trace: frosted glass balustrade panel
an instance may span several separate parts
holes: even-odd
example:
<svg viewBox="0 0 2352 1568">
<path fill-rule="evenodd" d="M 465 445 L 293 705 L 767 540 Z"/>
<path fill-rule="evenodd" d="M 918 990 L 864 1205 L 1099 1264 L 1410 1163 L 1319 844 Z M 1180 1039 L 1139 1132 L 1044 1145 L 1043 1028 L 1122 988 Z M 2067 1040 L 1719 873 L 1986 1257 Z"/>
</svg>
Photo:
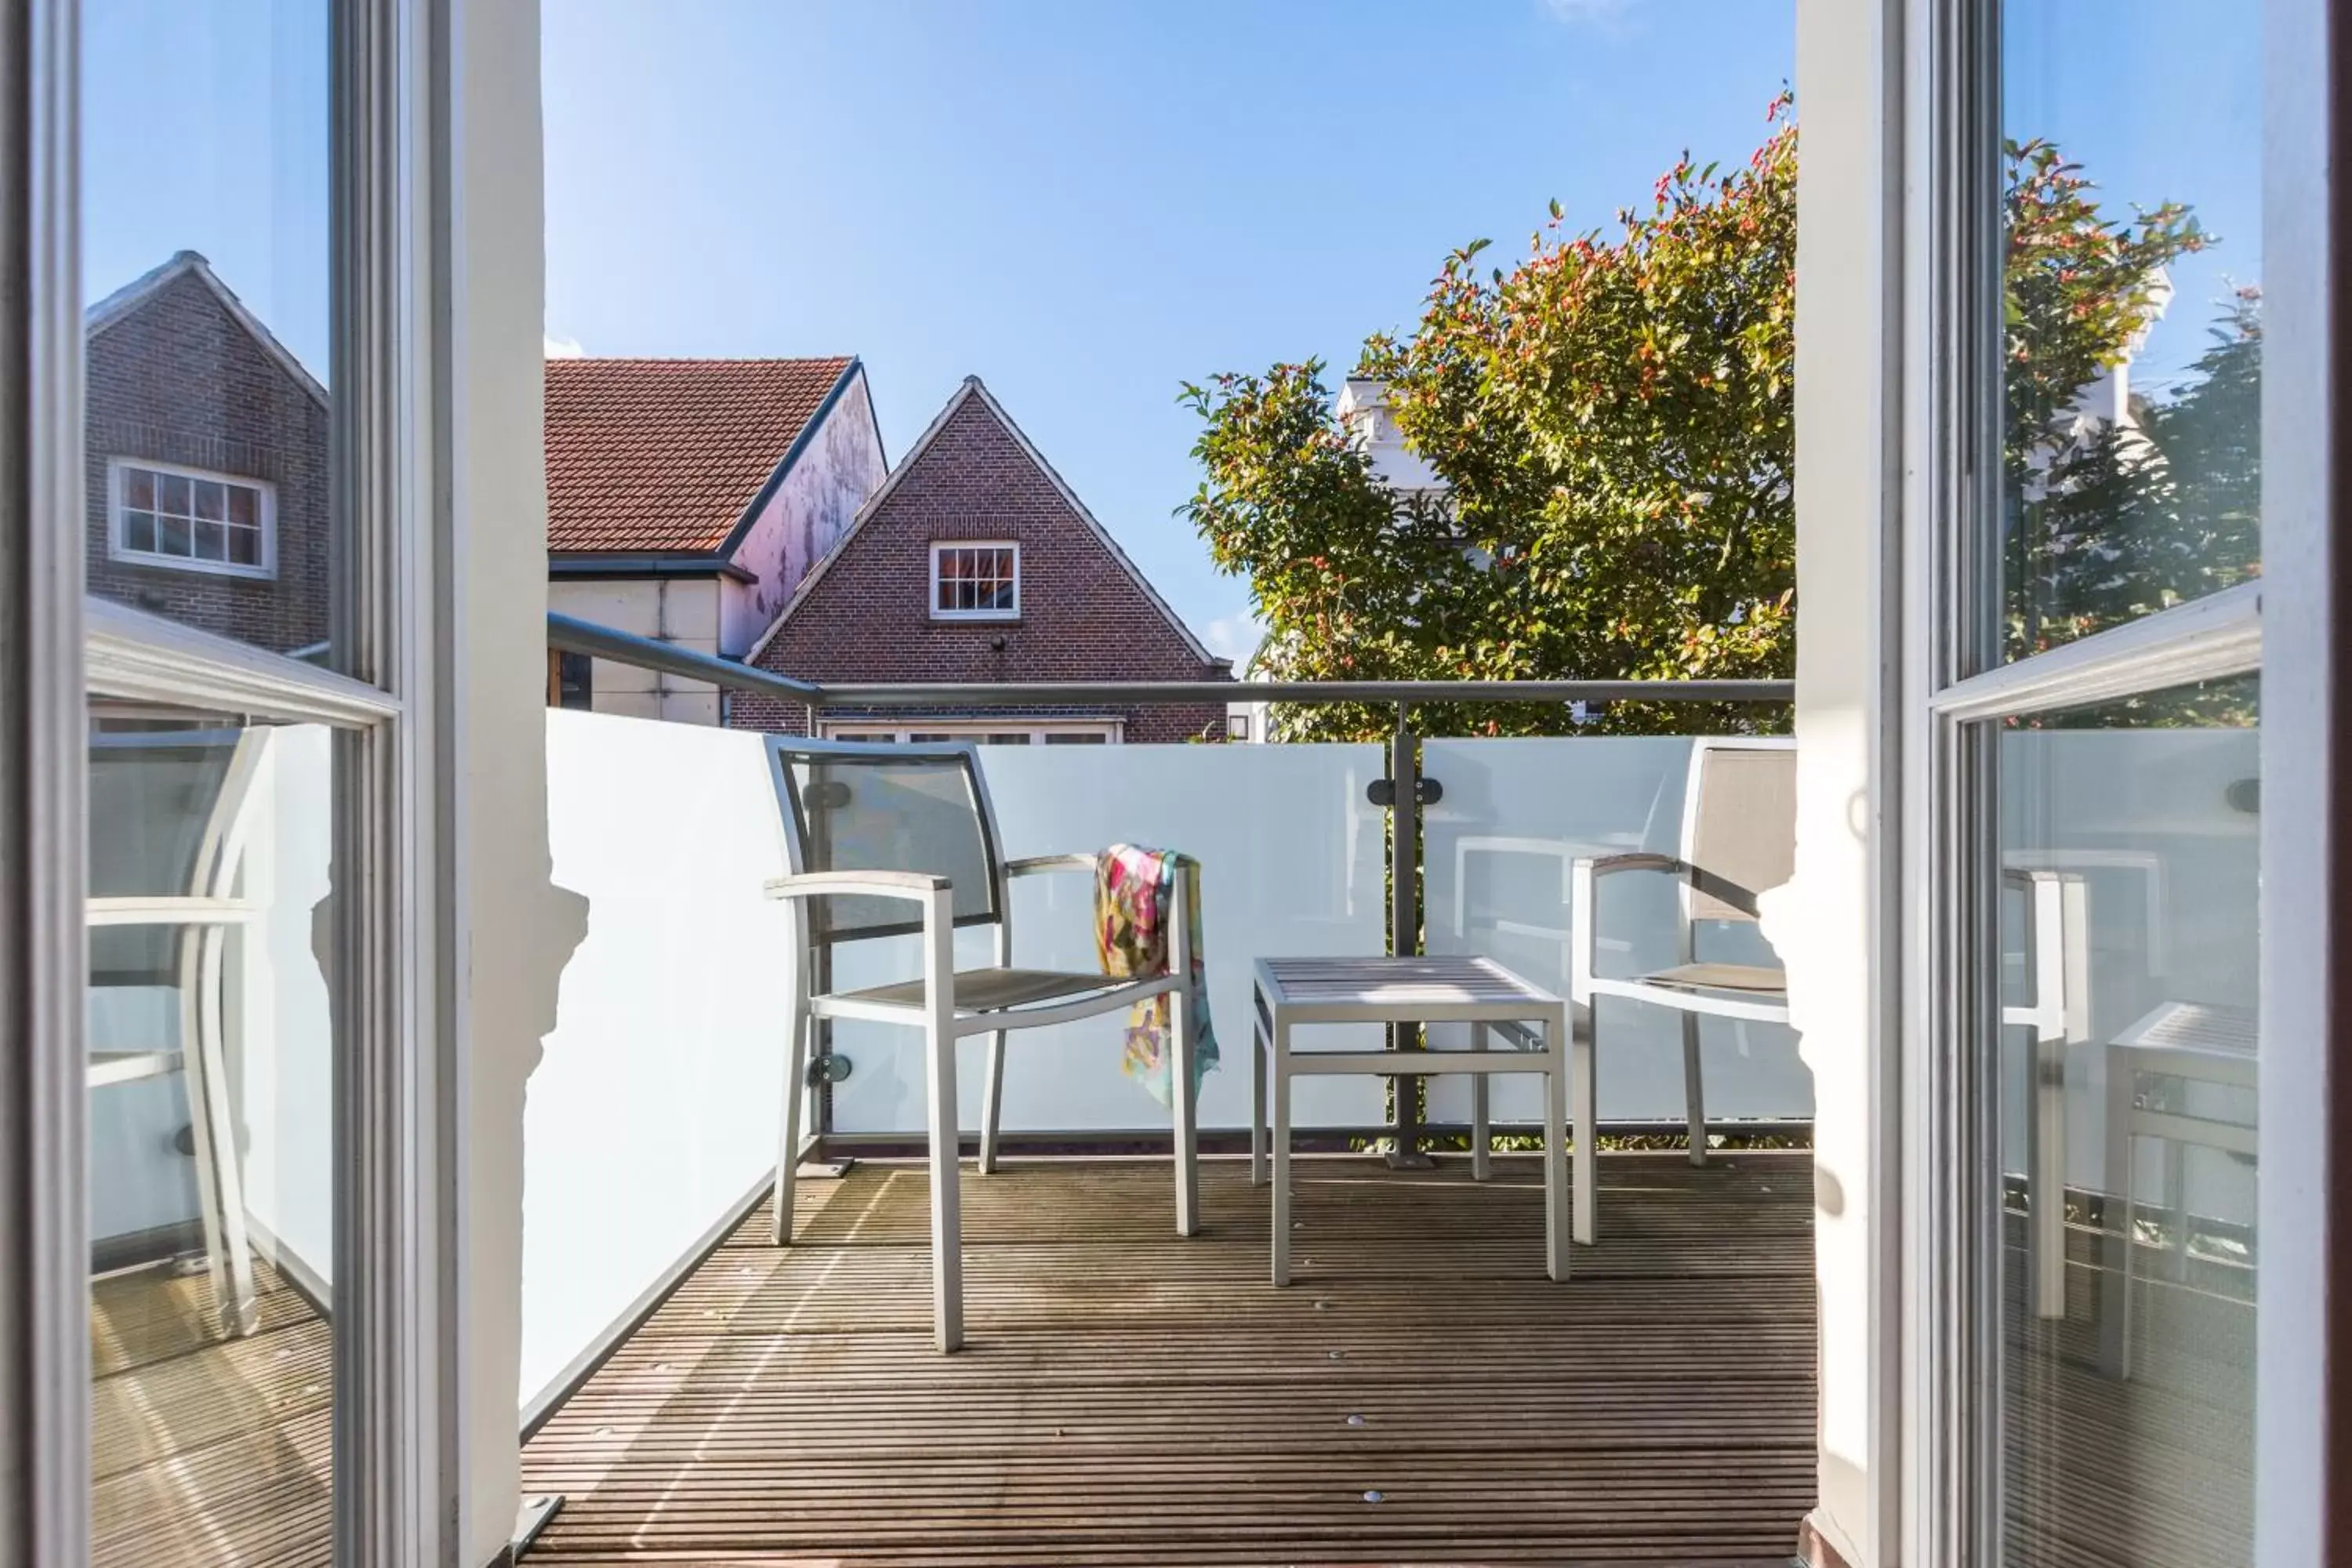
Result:
<svg viewBox="0 0 2352 1568">
<path fill-rule="evenodd" d="M 762 737 L 755 733 L 557 709 L 548 713 L 549 836 L 552 880 L 564 898 L 551 913 L 544 939 L 558 952 L 578 937 L 562 973 L 555 1019 L 528 1083 L 524 1117 L 522 1340 L 519 1396 L 526 1405 L 548 1389 L 676 1261 L 774 1173 L 787 1037 L 784 1007 L 791 921 L 764 884 L 785 871 L 782 822 Z"/>
<path fill-rule="evenodd" d="M 1432 740 L 1423 744 L 1423 773 L 1441 784 L 1444 798 L 1424 810 L 1423 942 L 1430 952 L 1486 954 L 1565 996 L 1570 981 L 1570 868 L 1576 858 L 1632 851 L 1677 853 L 1693 741 L 1680 736 Z M 1599 999 L 1598 1114 L 1604 1121 L 1681 1121 L 1684 1114 L 1680 1018 L 1673 1012 L 1622 998 Z M 1793 1032 L 1780 1026 L 1706 1017 L 1700 1026 L 1709 1119 L 1809 1119 L 1812 1106 L 1811 1076 L 1798 1057 Z M 1599 973 L 1626 977 L 1676 963 L 1676 884 L 1662 873 L 1627 872 L 1604 879 L 1600 889 Z M 1697 956 L 1736 963 L 1777 963 L 1756 927 L 1747 922 L 1701 922 Z M 1492 1104 L 1496 1121 L 1533 1123 L 1540 1119 L 1540 1079 L 1515 1075 L 1496 1079 Z M 1428 1114 L 1433 1121 L 1467 1121 L 1471 1110 L 1467 1079 L 1432 1079 Z M 1429 1031 L 1433 1049 L 1466 1049 L 1467 1026 L 1448 1025 Z"/>
<path fill-rule="evenodd" d="M 1202 862 L 1203 934 L 1211 1012 L 1223 1059 L 1202 1088 L 1202 1125 L 1239 1129 L 1249 1125 L 1250 973 L 1258 955 L 1379 954 L 1386 946 L 1385 813 L 1367 803 L 1366 785 L 1386 771 L 1378 745 L 982 747 L 982 768 L 1009 857 L 1094 852 L 1118 841 L 1183 851 Z M 1160 1130 L 1169 1125 L 1169 1111 L 1120 1069 L 1125 1012 L 1012 1036 L 1002 1119 L 1006 1131 Z M 835 1131 L 919 1132 L 926 1123 L 919 1034 L 910 1029 L 844 1021 L 835 1024 L 835 1049 L 852 1060 L 850 1077 L 833 1088 Z M 1097 971 L 1090 875 L 1056 874 L 1015 881 L 1011 898 L 1018 966 Z M 1385 1118 L 1385 1088 L 1377 1078 L 1301 1079 L 1293 1089 L 1297 1127 L 1379 1125 Z M 908 977 L 919 968 L 911 939 L 887 939 L 837 947 L 834 985 L 842 990 Z M 974 1036 L 960 1047 L 961 1122 L 970 1131 L 980 1126 L 986 1041 Z M 1383 1037 L 1377 1027 L 1318 1028 L 1307 1044 L 1376 1049 Z M 969 930 L 957 936 L 960 966 L 991 963 L 992 931 Z"/>
<path fill-rule="evenodd" d="M 2135 715 L 2114 710 L 2095 715 L 2117 727 L 2021 729 L 2003 732 L 2000 746 L 2002 823 L 2001 983 L 2005 1006 L 2032 1003 L 2023 875 L 2039 872 L 2080 880 L 2084 931 L 2078 936 L 2085 974 L 2084 1035 L 2066 1047 L 2063 1144 L 2066 1186 L 2081 1193 L 2106 1190 L 2107 1047 L 2156 1010 L 2181 1002 L 2250 1016 L 2257 1010 L 2260 945 L 2256 928 L 2259 734 L 2249 717 L 2245 727 L 2125 728 Z M 2252 1164 L 2209 1148 L 2189 1146 L 2181 1161 L 2187 1206 L 2196 1215 L 2252 1230 L 2257 1180 Z M 2003 1031 L 2011 1062 L 2003 1080 L 2002 1168 L 2014 1182 L 2026 1179 L 2033 1110 L 2023 1027 Z M 2253 1122 L 2252 1091 L 2206 1082 L 2168 1079 L 2158 1087 L 2162 1108 L 2241 1126 Z M 2160 1140 L 2138 1139 L 2132 1151 L 2134 1192 L 2152 1195 L 2164 1191 L 2166 1148 Z"/>
</svg>

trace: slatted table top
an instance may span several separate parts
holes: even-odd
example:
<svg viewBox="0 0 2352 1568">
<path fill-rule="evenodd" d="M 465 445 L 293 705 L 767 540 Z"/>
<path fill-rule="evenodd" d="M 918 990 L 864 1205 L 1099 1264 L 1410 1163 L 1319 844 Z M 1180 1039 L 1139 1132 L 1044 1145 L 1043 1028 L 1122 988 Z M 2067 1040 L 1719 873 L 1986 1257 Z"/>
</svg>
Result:
<svg viewBox="0 0 2352 1568">
<path fill-rule="evenodd" d="M 1255 966 L 1258 993 L 1266 1006 L 1301 1021 L 1466 1021 L 1540 1018 L 1563 1005 L 1559 998 L 1491 959 L 1481 955 L 1356 956 L 1260 958 Z"/>
</svg>

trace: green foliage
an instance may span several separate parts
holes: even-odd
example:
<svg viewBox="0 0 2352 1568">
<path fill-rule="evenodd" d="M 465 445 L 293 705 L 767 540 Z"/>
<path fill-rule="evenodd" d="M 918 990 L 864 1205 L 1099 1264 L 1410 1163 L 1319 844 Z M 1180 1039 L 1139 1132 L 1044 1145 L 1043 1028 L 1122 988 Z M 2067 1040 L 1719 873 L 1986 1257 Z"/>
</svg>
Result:
<svg viewBox="0 0 2352 1568">
<path fill-rule="evenodd" d="M 1444 498 L 1402 495 L 1381 485 L 1357 441 L 1337 425 L 1319 363 L 1276 365 L 1263 375 L 1223 374 L 1184 394 L 1204 422 L 1195 450 L 1206 477 L 1186 510 L 1222 568 L 1247 575 L 1267 637 L 1258 668 L 1276 679 L 1633 679 L 1785 677 L 1793 670 L 1793 326 L 1795 129 L 1785 97 L 1772 107 L 1773 135 L 1745 165 L 1727 173 L 1682 161 L 1659 180 L 1647 212 L 1622 211 L 1616 234 L 1562 234 L 1558 208 L 1516 268 L 1480 269 L 1481 240 L 1447 258 L 1412 335 L 1368 339 L 1360 373 L 1382 377 L 1399 429 L 1448 485 Z M 1745 729 L 1785 723 L 1785 713 L 1730 705 L 1615 704 L 1580 728 L 1597 733 Z M 1488 733 L 1563 732 L 1579 726 L 1559 708 L 1513 704 L 1419 710 L 1424 727 Z M 1386 717 L 1367 711 L 1277 710 L 1277 731 L 1291 737 L 1380 734 Z"/>
<path fill-rule="evenodd" d="M 1785 96 L 1770 109 L 1771 133 L 1743 167 L 1694 169 L 1687 156 L 1658 180 L 1647 210 L 1622 212 L 1613 233 L 1562 234 L 1559 206 L 1513 268 L 1482 267 L 1483 239 L 1447 257 L 1412 333 L 1367 339 L 1358 373 L 1381 379 L 1399 430 L 1445 485 L 1442 494 L 1399 493 L 1382 483 L 1360 440 L 1339 425 L 1320 363 L 1289 363 L 1183 389 L 1203 426 L 1194 447 L 1204 478 L 1184 511 L 1223 570 L 1246 576 L 1266 636 L 1257 669 L 1284 680 L 1787 678 L 1794 658 L 1793 342 L 1797 130 Z M 2213 243 L 2179 203 L 2110 219 L 2081 171 L 2046 141 L 2007 148 L 2003 466 L 2008 509 L 2006 634 L 2012 653 L 2039 649 L 2234 582 L 2257 571 L 2259 323 L 2252 292 L 2236 301 L 2188 389 L 2118 430 L 2074 416 L 2082 390 L 2129 356 L 2161 301 L 2166 264 Z M 1476 733 L 1727 731 L 1785 725 L 1785 712 L 1748 706 L 1617 704 L 1580 723 L 1556 706 L 1500 704 L 1417 710 L 1424 728 Z M 1286 738 L 1378 737 L 1391 721 L 1381 710 L 1276 708 L 1276 733 Z"/>
</svg>

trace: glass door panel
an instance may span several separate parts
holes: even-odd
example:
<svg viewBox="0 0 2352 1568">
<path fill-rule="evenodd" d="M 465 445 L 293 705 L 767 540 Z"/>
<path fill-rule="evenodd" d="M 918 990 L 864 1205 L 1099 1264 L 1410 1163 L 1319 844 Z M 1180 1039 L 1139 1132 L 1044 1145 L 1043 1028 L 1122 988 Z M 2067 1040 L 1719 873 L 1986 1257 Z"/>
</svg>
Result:
<svg viewBox="0 0 2352 1568">
<path fill-rule="evenodd" d="M 2011 1564 L 2214 1565 L 2252 1560 L 2257 1152 L 2258 679 L 2252 677 L 1990 726 L 1999 805 L 2001 1006 L 1997 1060 L 2000 1141 L 1996 1278 L 2001 1402 L 2001 1563 Z"/>
<path fill-rule="evenodd" d="M 89 1063 L 93 1562 L 131 1565 L 328 1562 L 331 1532 L 333 1065 L 328 974 L 320 955 L 331 886 L 329 731 L 317 725 L 257 726 L 194 714 L 101 709 L 93 714 L 89 751 Z"/>
<path fill-rule="evenodd" d="M 2001 10 L 2002 359 L 2000 656 L 2017 660 L 2244 581 L 2260 574 L 2263 113 L 2260 12 L 2166 0 L 2011 0 Z"/>
</svg>

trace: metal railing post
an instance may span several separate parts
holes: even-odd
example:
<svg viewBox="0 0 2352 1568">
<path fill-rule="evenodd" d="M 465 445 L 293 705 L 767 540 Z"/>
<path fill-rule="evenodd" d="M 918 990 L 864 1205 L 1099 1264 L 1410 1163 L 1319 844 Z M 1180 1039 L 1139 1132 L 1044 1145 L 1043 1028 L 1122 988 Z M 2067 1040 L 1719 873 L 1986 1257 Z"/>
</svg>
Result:
<svg viewBox="0 0 2352 1568">
<path fill-rule="evenodd" d="M 1390 749 L 1391 885 L 1391 952 L 1401 957 L 1420 952 L 1418 891 L 1420 857 L 1418 813 L 1420 787 L 1416 739 L 1412 729 L 1410 703 L 1399 700 Z M 1421 1165 L 1429 1163 L 1421 1151 L 1423 1078 L 1400 1074 L 1391 1078 L 1391 1146 L 1388 1157 L 1393 1166 Z M 1421 1049 L 1420 1025 L 1410 1023 L 1390 1024 L 1391 1051 L 1402 1056 Z"/>
</svg>

